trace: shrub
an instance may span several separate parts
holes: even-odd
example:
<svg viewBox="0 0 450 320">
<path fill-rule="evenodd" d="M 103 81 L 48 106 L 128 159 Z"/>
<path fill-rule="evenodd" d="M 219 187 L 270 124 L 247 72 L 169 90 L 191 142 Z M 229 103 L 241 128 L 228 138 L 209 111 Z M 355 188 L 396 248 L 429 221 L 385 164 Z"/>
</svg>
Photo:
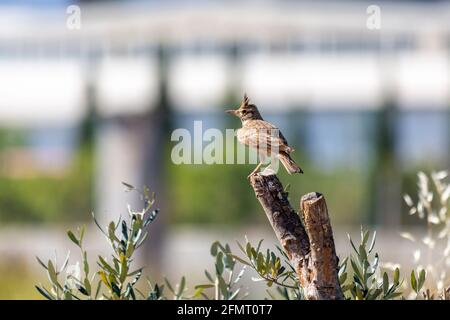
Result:
<svg viewBox="0 0 450 320">
<path fill-rule="evenodd" d="M 416 297 L 421 291 L 420 284 L 421 274 L 426 271 L 428 280 L 427 283 L 428 288 L 422 292 L 422 296 L 426 299 L 433 299 L 439 296 L 446 299 L 450 299 L 450 290 L 445 285 L 450 279 L 450 275 L 448 271 L 450 263 L 450 186 L 446 179 L 448 176 L 448 171 L 442 171 L 438 172 L 432 172 L 429 176 L 422 172 L 418 172 L 418 184 L 417 200 L 415 203 L 409 194 L 404 194 L 404 200 L 409 208 L 409 214 L 413 216 L 417 217 L 426 230 L 426 235 L 419 240 L 419 235 L 408 232 L 401 233 L 402 237 L 411 241 L 415 244 L 415 249 L 412 253 L 413 260 L 419 280 L 416 281 L 417 285 L 412 287 Z M 416 277 L 414 271 L 411 273 L 412 281 L 414 281 L 413 277 Z"/>
<path fill-rule="evenodd" d="M 127 218 L 110 222 L 106 228 L 102 228 L 93 215 L 94 223 L 107 240 L 113 252 L 109 258 L 98 255 L 95 272 L 88 263 L 88 254 L 83 245 L 85 228 L 79 228 L 77 232 L 68 231 L 67 236 L 81 251 L 83 273 L 77 268 L 69 269 L 69 254 L 59 268 L 56 261 L 50 260 L 46 263 L 37 258 L 40 265 L 46 270 L 49 281 L 48 287 L 40 284 L 35 287 L 46 299 L 110 299 L 114 300 L 143 299 L 155 300 L 164 299 L 203 299 L 226 300 L 243 299 L 248 295 L 239 284 L 247 268 L 253 269 L 257 275 L 252 281 L 261 281 L 266 284 L 268 297 L 275 299 L 304 299 L 303 291 L 294 268 L 283 250 L 277 246 L 275 251 L 261 249 L 262 240 L 255 246 L 245 238 L 245 244 L 237 243 L 242 255 L 233 254 L 230 246 L 217 241 L 212 244 L 210 252 L 214 263 L 213 271 L 204 270 L 206 282 L 194 286 L 194 291 L 189 294 L 184 276 L 175 287 L 168 279 L 164 279 L 164 283 L 155 283 L 147 278 L 147 289 L 144 293 L 136 287 L 141 281 L 143 268 L 132 269 L 133 256 L 149 235 L 145 229 L 158 216 L 158 210 L 153 210 L 154 196 L 146 187 L 141 191 L 130 185 L 124 183 L 128 190 L 140 192 L 145 208 L 138 212 L 129 208 Z M 445 290 L 439 295 L 429 289 L 424 289 L 427 273 L 426 269 L 418 268 L 410 272 L 409 281 L 405 282 L 400 275 L 400 268 L 395 268 L 390 275 L 380 267 L 380 255 L 374 251 L 376 240 L 376 232 L 371 236 L 370 232 L 361 228 L 360 241 L 358 245 L 349 237 L 353 253 L 343 259 L 339 266 L 339 281 L 346 298 L 358 300 L 391 299 L 406 299 L 403 290 L 410 288 L 415 294 L 415 298 L 422 297 L 426 299 L 449 299 L 449 289 Z M 440 225 L 431 222 L 429 216 L 434 217 L 431 202 L 433 198 L 428 191 L 424 176 L 419 173 L 419 203 L 415 206 L 409 196 L 404 198 L 414 213 L 426 212 L 421 218 L 427 217 L 428 225 Z M 433 177 L 442 205 L 447 205 L 449 186 L 442 183 L 442 173 Z M 449 219 L 446 211 L 440 210 L 439 221 L 442 221 L 444 229 L 439 233 L 438 238 L 449 239 Z M 449 252 L 444 252 L 446 258 Z"/>
</svg>

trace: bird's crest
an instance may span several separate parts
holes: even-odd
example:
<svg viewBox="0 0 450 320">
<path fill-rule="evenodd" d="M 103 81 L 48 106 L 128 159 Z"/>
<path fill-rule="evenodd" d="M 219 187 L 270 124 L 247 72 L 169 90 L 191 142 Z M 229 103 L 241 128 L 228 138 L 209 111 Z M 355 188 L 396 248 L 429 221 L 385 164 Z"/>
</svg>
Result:
<svg viewBox="0 0 450 320">
<path fill-rule="evenodd" d="M 246 93 L 244 94 L 244 98 L 241 104 L 241 108 L 245 108 L 249 106 L 250 100 Z"/>
</svg>

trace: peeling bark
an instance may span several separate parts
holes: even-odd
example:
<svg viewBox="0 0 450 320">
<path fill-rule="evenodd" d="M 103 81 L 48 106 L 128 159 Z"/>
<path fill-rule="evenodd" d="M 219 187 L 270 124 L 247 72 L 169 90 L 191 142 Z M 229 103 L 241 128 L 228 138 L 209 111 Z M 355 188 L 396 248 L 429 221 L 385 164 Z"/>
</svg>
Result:
<svg viewBox="0 0 450 320">
<path fill-rule="evenodd" d="M 265 176 L 258 174 L 250 176 L 250 183 L 279 241 L 296 270 L 301 285 L 308 300 L 339 300 L 344 298 L 338 279 L 338 259 L 336 255 L 332 230 L 324 197 L 318 193 L 310 193 L 302 197 L 300 207 L 302 218 L 297 214 L 290 204 L 286 193 L 276 175 Z"/>
</svg>

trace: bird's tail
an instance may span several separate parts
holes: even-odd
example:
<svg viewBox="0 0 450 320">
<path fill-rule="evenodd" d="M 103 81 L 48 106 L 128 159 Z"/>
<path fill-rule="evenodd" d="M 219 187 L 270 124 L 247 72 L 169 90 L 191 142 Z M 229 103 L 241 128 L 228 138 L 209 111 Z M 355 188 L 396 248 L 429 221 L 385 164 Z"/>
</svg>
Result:
<svg viewBox="0 0 450 320">
<path fill-rule="evenodd" d="M 281 162 L 289 174 L 298 173 L 303 173 L 303 171 L 295 162 L 290 156 L 288 153 L 284 152 L 280 152 L 278 155 L 278 157 Z"/>
</svg>

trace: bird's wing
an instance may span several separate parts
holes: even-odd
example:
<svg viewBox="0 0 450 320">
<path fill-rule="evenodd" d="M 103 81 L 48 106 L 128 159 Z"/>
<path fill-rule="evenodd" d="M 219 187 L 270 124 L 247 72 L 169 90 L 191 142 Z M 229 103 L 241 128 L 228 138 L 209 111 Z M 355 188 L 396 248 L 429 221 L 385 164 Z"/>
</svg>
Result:
<svg viewBox="0 0 450 320">
<path fill-rule="evenodd" d="M 264 142 L 268 150 L 272 150 L 272 148 L 277 148 L 282 151 L 290 152 L 292 148 L 289 147 L 287 142 L 285 138 L 277 127 L 270 123 L 266 121 L 262 120 L 251 120 L 246 122 L 241 133 L 241 140 L 246 144 L 254 148 L 259 149 Z"/>
</svg>

